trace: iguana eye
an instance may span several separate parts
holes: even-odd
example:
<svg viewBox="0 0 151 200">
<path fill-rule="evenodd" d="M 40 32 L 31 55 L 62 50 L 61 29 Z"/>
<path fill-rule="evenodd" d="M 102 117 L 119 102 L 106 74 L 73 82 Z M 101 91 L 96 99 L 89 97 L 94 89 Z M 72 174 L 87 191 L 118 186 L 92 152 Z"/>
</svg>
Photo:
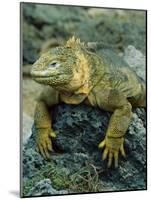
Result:
<svg viewBox="0 0 151 200">
<path fill-rule="evenodd" d="M 57 61 L 51 61 L 53 62 L 49 63 L 48 67 L 53 68 L 59 67 L 60 65 L 61 64 Z"/>
</svg>

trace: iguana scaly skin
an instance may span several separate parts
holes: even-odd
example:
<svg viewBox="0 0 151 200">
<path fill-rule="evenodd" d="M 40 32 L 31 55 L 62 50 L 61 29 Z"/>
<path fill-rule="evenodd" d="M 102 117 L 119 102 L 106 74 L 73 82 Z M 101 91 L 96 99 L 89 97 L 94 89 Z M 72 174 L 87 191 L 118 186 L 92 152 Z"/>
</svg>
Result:
<svg viewBox="0 0 151 200">
<path fill-rule="evenodd" d="M 144 83 L 124 61 L 124 60 L 111 50 L 103 46 L 98 52 L 96 49 L 96 45 L 86 45 L 73 37 L 68 40 L 65 46 L 54 48 L 41 56 L 33 65 L 31 72 L 33 79 L 39 83 L 46 85 L 46 89 L 42 93 L 37 103 L 34 120 L 37 131 L 37 137 L 36 137 L 38 149 L 44 158 L 48 159 L 50 155 L 49 151 L 52 151 L 52 145 L 51 138 L 56 137 L 54 131 L 52 130 L 51 115 L 48 111 L 48 107 L 52 111 L 54 105 L 64 102 L 68 104 L 78 104 L 82 102 L 89 105 L 108 111 L 113 112 L 107 130 L 104 140 L 99 144 L 99 148 L 104 148 L 102 159 L 108 158 L 108 167 L 110 167 L 114 159 L 115 167 L 118 166 L 119 151 L 125 157 L 124 144 L 124 136 L 129 126 L 132 114 L 132 106 L 137 107 L 145 107 L 146 97 L 146 91 Z"/>
</svg>

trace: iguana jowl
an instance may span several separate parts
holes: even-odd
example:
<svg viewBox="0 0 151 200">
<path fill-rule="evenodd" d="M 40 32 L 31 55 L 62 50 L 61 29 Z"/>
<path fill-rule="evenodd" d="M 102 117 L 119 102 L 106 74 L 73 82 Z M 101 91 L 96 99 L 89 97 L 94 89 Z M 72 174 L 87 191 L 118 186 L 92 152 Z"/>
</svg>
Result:
<svg viewBox="0 0 151 200">
<path fill-rule="evenodd" d="M 52 120 L 51 113 L 48 112 L 48 107 L 52 112 L 53 106 L 63 102 L 70 104 L 78 104 L 82 102 L 89 105 L 97 107 L 106 111 L 113 112 L 107 130 L 104 140 L 99 144 L 99 148 L 104 148 L 102 158 L 104 161 L 108 156 L 108 167 L 110 167 L 114 159 L 115 163 L 115 166 L 118 166 L 119 151 L 125 157 L 124 144 L 124 136 L 129 126 L 132 114 L 132 106 L 137 107 L 145 107 L 146 101 L 146 93 L 145 84 L 128 65 L 124 61 L 124 60 L 111 50 L 107 48 L 103 47 L 98 51 L 95 51 L 95 45 L 92 45 L 94 51 L 87 45 L 72 37 L 64 46 L 54 48 L 41 56 L 34 64 L 31 71 L 31 74 L 34 80 L 47 86 L 40 96 L 36 107 L 34 120 L 37 133 L 36 141 L 40 152 L 44 158 L 48 159 L 50 155 L 49 151 L 52 151 L 52 146 L 51 137 L 57 137 L 52 129 Z"/>
</svg>

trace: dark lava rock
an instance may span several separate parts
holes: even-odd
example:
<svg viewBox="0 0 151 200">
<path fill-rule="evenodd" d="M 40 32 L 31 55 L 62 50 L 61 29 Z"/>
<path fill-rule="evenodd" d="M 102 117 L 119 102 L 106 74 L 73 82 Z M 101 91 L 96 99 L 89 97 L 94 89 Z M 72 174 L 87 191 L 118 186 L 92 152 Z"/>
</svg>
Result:
<svg viewBox="0 0 151 200">
<path fill-rule="evenodd" d="M 101 173 L 100 180 L 104 180 L 104 185 L 109 184 L 111 189 L 114 184 L 114 189 L 118 190 L 139 189 L 145 189 L 146 179 L 146 130 L 144 126 L 143 122 L 134 112 L 132 122 L 127 133 L 125 143 L 125 147 L 127 154 L 127 159 L 125 160 L 121 158 L 118 169 L 107 170 L 104 162 L 101 161 L 101 152 L 98 148 L 98 144 L 104 137 L 105 131 L 107 127 L 110 116 L 110 114 L 99 110 L 82 105 L 76 106 L 62 105 L 64 106 L 58 106 L 55 113 L 55 117 L 56 121 L 54 124 L 54 130 L 58 130 L 56 142 L 58 148 L 67 153 L 70 154 L 73 160 L 73 164 L 79 162 L 79 164 L 83 164 L 84 160 L 88 163 L 92 163 L 100 169 L 104 171 Z M 77 160 L 77 155 L 75 161 L 74 159 L 77 154 L 81 157 L 81 154 L 86 156 L 84 157 L 82 156 L 83 161 Z"/>
<path fill-rule="evenodd" d="M 36 132 L 33 126 L 33 134 L 26 145 L 23 154 L 23 178 L 25 183 L 36 176 L 38 171 L 48 168 L 50 163 L 54 164 L 55 168 L 59 167 L 62 171 L 63 168 L 65 170 L 58 173 L 66 173 L 67 176 L 72 178 L 73 174 L 77 173 L 81 169 L 86 168 L 87 173 L 88 172 L 94 177 L 94 172 L 90 166 L 94 166 L 99 175 L 97 183 L 100 183 L 101 185 L 97 192 L 106 191 L 129 190 L 135 190 L 146 189 L 146 129 L 143 121 L 145 117 L 143 114 L 143 120 L 139 118 L 135 110 L 134 112 L 132 122 L 126 135 L 125 144 L 125 148 L 127 155 L 127 159 L 120 157 L 119 166 L 116 170 L 113 166 L 110 170 L 106 168 L 106 161 L 101 160 L 102 151 L 98 149 L 98 144 L 104 137 L 110 116 L 110 114 L 101 110 L 83 105 L 74 106 L 63 104 L 56 107 L 53 118 L 54 118 L 53 127 L 58 137 L 53 142 L 54 148 L 56 152 L 51 154 L 51 161 L 49 162 L 45 161 L 35 150 L 35 136 Z M 36 189 L 30 189 L 27 194 L 34 195 L 33 191 Z M 52 178 L 46 172 L 45 178 Z M 63 188 L 61 184 L 61 189 L 69 190 L 69 188 Z M 42 192 L 38 191 L 38 195 L 44 193 Z M 39 180 L 43 180 L 43 175 Z M 37 188 L 37 186 L 32 186 L 32 187 Z M 37 185 L 37 182 L 34 183 Z M 55 187 L 55 185 L 51 184 Z"/>
</svg>

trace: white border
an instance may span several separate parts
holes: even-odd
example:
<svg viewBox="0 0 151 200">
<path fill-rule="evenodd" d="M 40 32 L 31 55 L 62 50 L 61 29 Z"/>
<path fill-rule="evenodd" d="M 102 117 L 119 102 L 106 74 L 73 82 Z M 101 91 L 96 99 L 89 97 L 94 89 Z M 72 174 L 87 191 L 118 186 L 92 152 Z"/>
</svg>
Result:
<svg viewBox="0 0 151 200">
<path fill-rule="evenodd" d="M 0 198 L 3 199 L 9 200 L 18 198 L 19 186 L 19 0 L 6 0 L 1 2 L 0 9 L 0 21 L 1 19 L 0 28 L 0 50 L 1 48 L 0 56 L 1 54 L 0 63 L 0 107 L 1 105 L 0 114 L 0 181 Z M 148 107 L 148 171 L 148 191 L 107 193 L 65 196 L 50 197 L 50 199 L 56 200 L 58 199 L 67 200 L 69 199 L 76 200 L 80 198 L 82 200 L 88 200 L 93 199 L 100 200 L 109 199 L 113 200 L 118 198 L 122 198 L 124 200 L 136 198 L 137 200 L 148 199 L 151 192 L 150 186 L 151 175 L 150 177 L 151 171 L 150 166 L 151 158 L 150 154 L 151 150 L 151 138 L 150 140 L 151 121 L 150 117 L 151 107 L 149 105 Z M 46 1 L 38 0 L 28 1 L 24 0 L 24 2 L 38 2 L 60 4 L 69 4 L 94 6 L 107 7 L 124 8 L 145 9 L 149 9 L 149 1 L 145 0 L 139 1 L 125 0 L 127 1 L 115 0 L 110 0 L 106 1 L 98 0 L 54 0 Z M 149 45 L 148 62 L 148 105 L 151 100 L 149 97 L 151 97 L 150 81 L 151 71 L 151 63 L 149 55 L 151 55 L 150 47 Z M 151 29 L 149 24 L 151 17 L 149 10 L 148 25 L 148 44 L 151 44 L 151 40 L 149 36 L 151 33 Z M 43 199 L 49 198 L 49 197 L 40 198 Z M 35 199 L 34 197 L 29 199 Z"/>
</svg>

